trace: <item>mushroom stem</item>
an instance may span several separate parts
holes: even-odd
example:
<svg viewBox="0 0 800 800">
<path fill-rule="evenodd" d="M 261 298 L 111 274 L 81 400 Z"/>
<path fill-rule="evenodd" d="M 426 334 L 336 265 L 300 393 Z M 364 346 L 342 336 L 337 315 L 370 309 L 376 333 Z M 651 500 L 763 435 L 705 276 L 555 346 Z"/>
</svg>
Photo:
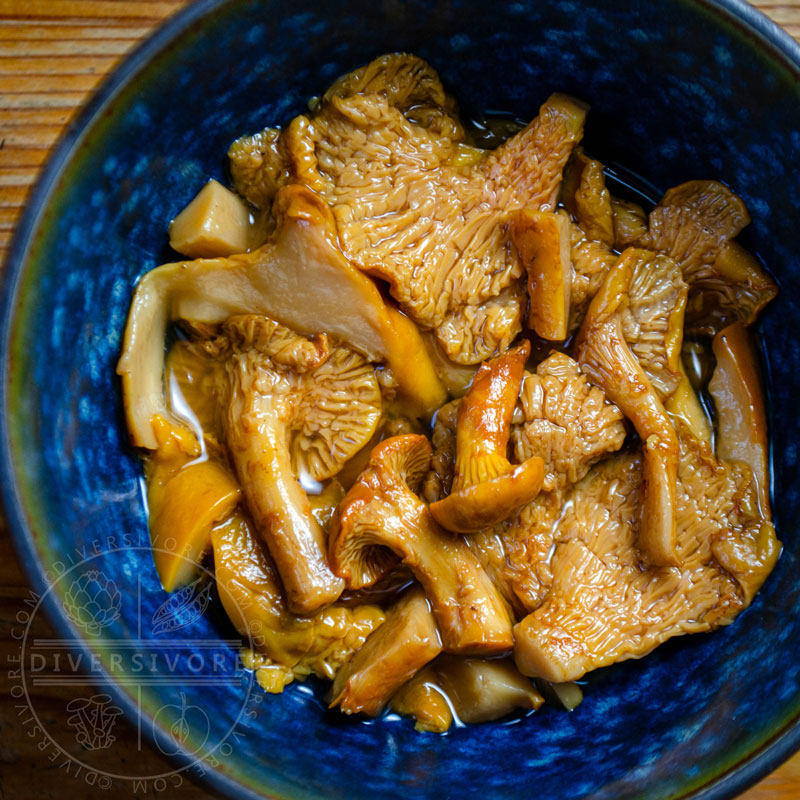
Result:
<svg viewBox="0 0 800 800">
<path fill-rule="evenodd" d="M 225 416 L 226 439 L 255 524 L 267 546 L 282 580 L 290 609 L 297 614 L 309 614 L 335 601 L 344 589 L 344 582 L 333 574 L 326 561 L 324 535 L 313 515 L 308 498 L 293 474 L 285 427 L 280 421 L 281 411 L 274 397 L 250 391 L 244 391 L 237 370 L 233 370 L 229 401 Z"/>
<path fill-rule="evenodd" d="M 642 440 L 644 455 L 644 494 L 639 529 L 639 548 L 646 560 L 655 565 L 676 565 L 679 561 L 676 550 L 676 493 L 679 447 L 677 435 L 653 386 L 625 340 L 618 311 L 628 302 L 627 294 L 633 275 L 634 260 L 623 255 L 608 275 L 602 287 L 592 302 L 576 342 L 576 359 L 591 382 L 603 389 L 606 395 L 631 421 Z"/>
<path fill-rule="evenodd" d="M 717 457 L 724 461 L 739 461 L 749 465 L 756 481 L 761 512 L 768 520 L 771 516 L 769 495 L 768 444 L 767 424 L 756 353 L 746 328 L 740 323 L 736 323 L 719 332 L 714 338 L 712 347 L 717 362 L 709 387 L 717 413 L 717 434 L 716 445 Z"/>
<path fill-rule="evenodd" d="M 359 588 L 373 583 L 386 572 L 392 562 L 386 558 L 387 549 L 397 555 L 411 570 L 422 585 L 430 601 L 447 651 L 465 653 L 497 652 L 509 649 L 513 644 L 508 613 L 496 589 L 464 541 L 442 530 L 432 517 L 428 508 L 415 493 L 430 466 L 431 446 L 424 436 L 410 434 L 385 440 L 374 449 L 367 468 L 347 494 L 337 510 L 331 525 L 330 556 L 334 572 L 345 579 L 349 588 Z"/>
<path fill-rule="evenodd" d="M 346 664 L 338 672 L 333 683 L 330 707 L 339 706 L 343 712 L 349 714 L 361 712 L 373 716 L 379 714 L 394 693 L 423 667 L 441 652 L 442 644 L 429 604 L 422 589 L 414 588 L 389 610 L 384 622 Z"/>
<path fill-rule="evenodd" d="M 456 429 L 456 460 L 452 491 L 447 497 L 431 505 L 430 512 L 439 524 L 452 531 L 465 532 L 480 530 L 506 519 L 537 495 L 544 479 L 544 461 L 536 455 L 519 465 L 512 465 L 507 458 L 511 419 L 518 396 L 530 344 L 525 342 L 481 366 L 459 408 Z"/>
</svg>

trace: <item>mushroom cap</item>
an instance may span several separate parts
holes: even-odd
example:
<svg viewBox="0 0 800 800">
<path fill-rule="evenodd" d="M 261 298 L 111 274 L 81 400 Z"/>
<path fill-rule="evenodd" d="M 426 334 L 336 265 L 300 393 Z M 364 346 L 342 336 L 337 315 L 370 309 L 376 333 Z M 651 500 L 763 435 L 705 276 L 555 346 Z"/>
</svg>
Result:
<svg viewBox="0 0 800 800">
<path fill-rule="evenodd" d="M 712 335 L 738 320 L 750 325 L 762 307 L 775 296 L 778 288 L 755 257 L 731 240 L 751 221 L 744 202 L 726 186 L 716 181 L 699 180 L 685 183 L 669 189 L 650 215 L 648 232 L 640 238 L 637 244 L 669 255 L 679 263 L 690 289 L 687 311 L 687 329 L 694 334 Z"/>
<path fill-rule="evenodd" d="M 398 556 L 384 544 L 387 536 L 402 536 L 415 527 L 422 502 L 416 495 L 430 466 L 432 450 L 427 437 L 415 434 L 407 434 L 386 439 L 373 449 L 367 467 L 339 505 L 332 521 L 329 549 L 330 562 L 335 574 L 345 579 L 348 588 L 357 589 L 372 585 L 390 570 L 398 561 Z"/>
<path fill-rule="evenodd" d="M 510 464 L 506 456 L 511 421 L 530 347 L 528 340 L 483 365 L 477 373 L 469 390 L 460 403 L 456 426 L 457 443 L 455 465 L 456 472 L 451 493 L 431 506 L 431 512 L 437 522 L 447 529 L 460 532 L 475 531 L 504 520 L 535 497 L 541 487 L 544 475 L 544 463 L 536 456 L 517 466 Z"/>
<path fill-rule="evenodd" d="M 222 334 L 208 346 L 220 354 L 231 353 L 245 358 L 254 375 L 256 391 L 280 395 L 285 410 L 294 475 L 319 481 L 331 477 L 371 438 L 376 429 L 382 413 L 382 399 L 374 368 L 360 355 L 346 347 L 331 347 L 326 336 L 307 338 L 265 316 L 257 315 L 240 315 L 229 319 L 221 327 Z"/>
<path fill-rule="evenodd" d="M 689 286 L 682 279 L 680 267 L 672 258 L 646 250 L 627 248 L 620 257 L 633 263 L 627 292 L 628 303 L 622 314 L 624 336 L 626 341 L 661 398 L 669 396 L 677 387 L 682 377 L 680 367 L 684 314 Z"/>
<path fill-rule="evenodd" d="M 520 508 L 533 500 L 541 488 L 544 478 L 544 461 L 535 455 L 520 465 L 510 465 L 510 471 L 484 482 L 460 489 L 430 506 L 431 514 L 440 525 L 452 531 L 469 532 L 486 528 L 510 517 Z"/>
</svg>

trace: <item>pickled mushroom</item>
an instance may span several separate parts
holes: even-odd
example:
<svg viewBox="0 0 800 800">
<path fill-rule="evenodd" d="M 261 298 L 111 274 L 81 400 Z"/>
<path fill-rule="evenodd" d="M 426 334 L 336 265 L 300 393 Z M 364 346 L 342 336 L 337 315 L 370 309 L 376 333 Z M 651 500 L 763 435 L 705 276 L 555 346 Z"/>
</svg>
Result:
<svg viewBox="0 0 800 800">
<path fill-rule="evenodd" d="M 428 601 L 423 591 L 417 587 L 412 589 L 387 612 L 385 621 L 343 667 L 338 671 L 332 687 L 330 707 L 338 706 L 345 714 L 362 713 L 372 716 L 379 714 L 399 687 L 441 652 L 442 644 Z"/>
<path fill-rule="evenodd" d="M 625 323 L 638 275 L 649 273 L 654 260 L 653 254 L 629 248 L 610 272 L 599 292 L 592 301 L 575 346 L 577 361 L 591 382 L 600 387 L 633 424 L 642 441 L 645 473 L 645 487 L 642 505 L 642 523 L 639 529 L 639 544 L 643 557 L 651 563 L 659 565 L 677 565 L 675 507 L 679 448 L 674 428 L 651 381 L 625 339 Z M 668 326 L 660 342 L 662 358 L 653 360 L 654 375 L 669 375 L 670 345 L 679 355 L 683 327 L 678 325 L 670 338 Z M 676 320 L 673 311 L 668 309 L 667 320 Z"/>
<path fill-rule="evenodd" d="M 385 615 L 377 605 L 364 604 L 352 609 L 335 605 L 310 616 L 296 616 L 288 608 L 274 564 L 257 536 L 247 515 L 239 512 L 212 531 L 215 575 L 223 608 L 235 628 L 255 650 L 256 655 L 252 655 L 253 667 L 261 672 L 262 684 L 268 678 L 273 691 L 279 691 L 296 677 L 302 678 L 311 673 L 330 680 L 348 658 L 361 647 L 372 631 L 382 624 Z"/>
<path fill-rule="evenodd" d="M 759 501 L 762 512 L 766 517 L 770 518 L 769 487 L 769 449 L 766 416 L 758 369 L 756 351 L 746 329 L 741 323 L 736 323 L 717 334 L 713 342 L 713 351 L 716 358 L 716 366 L 708 388 L 713 399 L 717 416 L 716 455 L 722 461 L 740 461 L 750 466 L 758 485 Z"/>
<path fill-rule="evenodd" d="M 508 461 L 507 454 L 511 420 L 530 346 L 525 342 L 482 366 L 477 373 L 469 390 L 460 403 L 456 428 L 455 472 L 449 494 L 431 505 L 430 512 L 438 523 L 449 530 L 466 532 L 478 530 L 506 519 L 535 497 L 541 487 L 544 474 L 544 463 L 538 455 L 532 455 L 522 463 L 514 465 Z"/>
<path fill-rule="evenodd" d="M 565 95 L 552 95 L 531 125 L 485 156 L 463 161 L 464 130 L 435 72 L 423 60 L 403 53 L 380 58 L 334 83 L 310 113 L 293 119 L 275 143 L 266 132 L 258 152 L 264 151 L 265 173 L 260 180 L 249 174 L 248 185 L 298 183 L 318 193 L 332 207 L 344 255 L 365 272 L 386 280 L 401 309 L 425 329 L 432 329 L 450 359 L 461 364 L 477 363 L 507 348 L 520 329 L 524 295 L 521 283 L 523 268 L 509 240 L 508 214 L 515 209 L 554 210 L 563 167 L 582 133 L 587 106 Z M 279 167 L 273 154 L 279 154 L 284 164 Z"/>
<path fill-rule="evenodd" d="M 512 240 L 526 268 L 528 279 L 529 313 L 528 326 L 542 339 L 553 341 L 566 340 L 568 333 L 570 295 L 573 269 L 570 259 L 570 223 L 566 214 L 534 211 L 527 208 L 513 214 L 511 221 Z"/>
<path fill-rule="evenodd" d="M 503 651 L 511 648 L 510 619 L 500 596 L 463 540 L 444 531 L 436 524 L 427 506 L 416 494 L 430 465 L 431 449 L 426 437 L 411 434 L 386 440 L 373 449 L 367 468 L 342 501 L 332 521 L 330 541 L 330 562 L 335 573 L 345 579 L 348 588 L 359 588 L 375 582 L 399 559 L 410 568 L 425 591 L 437 622 L 445 649 L 449 652 L 474 653 Z"/>
<path fill-rule="evenodd" d="M 398 375 L 404 374 L 403 362 L 407 355 L 386 310 L 386 306 L 373 283 L 347 262 L 338 247 L 335 227 L 328 207 L 304 187 L 292 186 L 281 191 L 276 200 L 277 229 L 275 238 L 256 251 L 223 259 L 208 259 L 164 265 L 147 273 L 139 282 L 131 306 L 118 371 L 122 378 L 126 415 L 133 445 L 153 449 L 157 447 L 151 424 L 156 415 L 180 424 L 168 410 L 164 388 L 164 343 L 168 321 L 184 319 L 197 323 L 218 324 L 235 315 L 262 313 L 304 334 L 324 333 L 355 348 L 372 361 L 398 361 Z M 413 398 L 430 413 L 442 397 L 440 386 L 427 383 L 432 395 Z M 424 360 L 427 356 L 420 339 L 417 358 Z"/>
<path fill-rule="evenodd" d="M 700 442 L 679 422 L 680 462 L 677 498 L 677 547 L 680 568 L 651 567 L 643 570 L 636 550 L 638 510 L 644 488 L 642 459 L 639 455 L 623 454 L 597 465 L 569 494 L 551 561 L 553 579 L 543 603 L 515 627 L 515 661 L 524 674 L 557 682 L 576 679 L 593 669 L 629 658 L 640 658 L 672 636 L 709 630 L 729 623 L 746 606 L 771 569 L 781 548 L 769 523 L 758 511 L 757 489 L 749 468 L 719 463 L 706 443 Z"/>
<path fill-rule="evenodd" d="M 392 699 L 391 706 L 396 712 L 415 718 L 415 729 L 443 733 L 453 724 L 454 715 L 461 723 L 480 723 L 499 719 L 518 709 L 537 710 L 544 701 L 542 695 L 516 668 L 511 658 L 493 659 L 464 658 L 444 655 L 438 658 L 403 686 Z"/>
<path fill-rule="evenodd" d="M 750 325 L 761 309 L 778 293 L 776 285 L 753 256 L 732 240 L 751 221 L 744 202 L 727 187 L 716 181 L 691 181 L 669 189 L 649 217 L 649 230 L 638 239 L 637 245 L 664 252 L 677 261 L 690 288 L 687 316 L 687 332 L 712 334 L 737 321 Z"/>
</svg>

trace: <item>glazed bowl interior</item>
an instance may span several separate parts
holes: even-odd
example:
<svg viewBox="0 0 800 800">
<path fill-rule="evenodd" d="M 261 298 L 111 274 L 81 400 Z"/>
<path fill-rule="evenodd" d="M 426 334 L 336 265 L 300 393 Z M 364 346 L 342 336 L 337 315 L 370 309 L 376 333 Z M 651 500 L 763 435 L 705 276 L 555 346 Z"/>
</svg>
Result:
<svg viewBox="0 0 800 800">
<path fill-rule="evenodd" d="M 589 676 L 583 704 L 571 715 L 546 707 L 534 716 L 452 730 L 446 735 L 417 734 L 408 720 L 344 721 L 324 712 L 323 687 L 311 681 L 266 698 L 241 718 L 243 685 L 152 685 L 135 698 L 122 680 L 108 690 L 161 743 L 169 721 L 152 723 L 158 710 L 185 702 L 209 712 L 213 740 L 235 723 L 241 734 L 207 774 L 217 791 L 315 798 L 431 797 L 658 798 L 730 796 L 761 776 L 798 745 L 800 621 L 797 461 L 800 346 L 792 333 L 800 302 L 800 227 L 793 217 L 800 191 L 800 175 L 792 168 L 800 150 L 800 83 L 790 47 L 762 20 L 748 27 L 744 4 L 664 0 L 656 5 L 635 0 L 490 3 L 470 0 L 352 0 L 326 3 L 277 1 L 206 3 L 191 10 L 122 71 L 67 141 L 36 195 L 13 251 L 5 296 L 4 485 L 7 510 L 24 561 L 40 592 L 66 564 L 78 577 L 87 567 L 74 555 L 95 548 L 90 567 L 113 579 L 121 594 L 119 614 L 104 627 L 102 644 L 84 632 L 85 646 L 107 666 L 114 643 L 138 636 L 144 652 L 158 636 L 138 631 L 142 619 L 152 620 L 165 600 L 149 554 L 140 462 L 126 443 L 115 364 L 132 289 L 141 273 L 172 257 L 165 226 L 210 176 L 226 182 L 224 153 L 234 137 L 288 121 L 335 78 L 386 51 L 409 50 L 429 60 L 465 108 L 506 111 L 530 120 L 551 91 L 569 92 L 591 103 L 584 146 L 595 157 L 647 177 L 659 191 L 690 178 L 720 178 L 744 198 L 754 219 L 744 238 L 776 276 L 782 291 L 759 326 L 770 390 L 776 527 L 785 547 L 780 562 L 750 609 L 724 631 L 674 640 L 643 660 L 618 665 Z M 183 634 L 225 644 L 233 635 L 218 613 L 196 619 Z M 71 582 L 49 589 L 47 608 L 65 637 L 80 632 L 64 610 L 64 594 Z"/>
</svg>

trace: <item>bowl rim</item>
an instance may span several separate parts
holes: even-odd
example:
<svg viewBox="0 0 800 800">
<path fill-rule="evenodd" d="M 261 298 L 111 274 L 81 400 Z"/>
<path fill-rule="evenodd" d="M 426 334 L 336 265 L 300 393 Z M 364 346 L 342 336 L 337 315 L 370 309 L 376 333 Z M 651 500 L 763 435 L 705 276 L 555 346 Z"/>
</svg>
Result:
<svg viewBox="0 0 800 800">
<path fill-rule="evenodd" d="M 44 570 L 22 502 L 17 481 L 17 471 L 12 458 L 8 412 L 8 379 L 12 366 L 10 347 L 19 284 L 35 234 L 46 212 L 49 201 L 65 168 L 77 152 L 95 122 L 130 82 L 175 40 L 212 13 L 238 0 L 194 0 L 162 23 L 113 69 L 69 123 L 54 146 L 32 189 L 14 233 L 5 262 L 0 290 L 0 468 L 0 501 L 15 551 L 24 573 L 35 593 L 42 598 L 42 606 L 49 621 L 56 631 L 75 642 L 81 653 L 89 659 L 93 651 L 87 640 L 80 634 L 53 592 L 49 592 Z M 765 777 L 800 749 L 800 713 L 749 755 L 705 784 L 681 796 L 681 800 L 725 800 L 735 797 Z M 715 13 L 757 41 L 759 47 L 774 55 L 800 79 L 800 44 L 778 25 L 745 0 L 679 0 Z M 192 776 L 192 780 L 226 796 L 256 800 L 268 797 L 214 767 Z M 104 688 L 122 708 L 129 723 L 135 724 L 148 721 L 143 710 L 112 680 Z M 163 728 L 148 724 L 141 726 L 150 745 L 155 745 L 162 753 L 174 751 L 174 742 Z M 182 749 L 166 757 L 183 771 L 197 760 Z M 111 674 L 101 667 L 104 679 L 111 679 Z"/>
</svg>

